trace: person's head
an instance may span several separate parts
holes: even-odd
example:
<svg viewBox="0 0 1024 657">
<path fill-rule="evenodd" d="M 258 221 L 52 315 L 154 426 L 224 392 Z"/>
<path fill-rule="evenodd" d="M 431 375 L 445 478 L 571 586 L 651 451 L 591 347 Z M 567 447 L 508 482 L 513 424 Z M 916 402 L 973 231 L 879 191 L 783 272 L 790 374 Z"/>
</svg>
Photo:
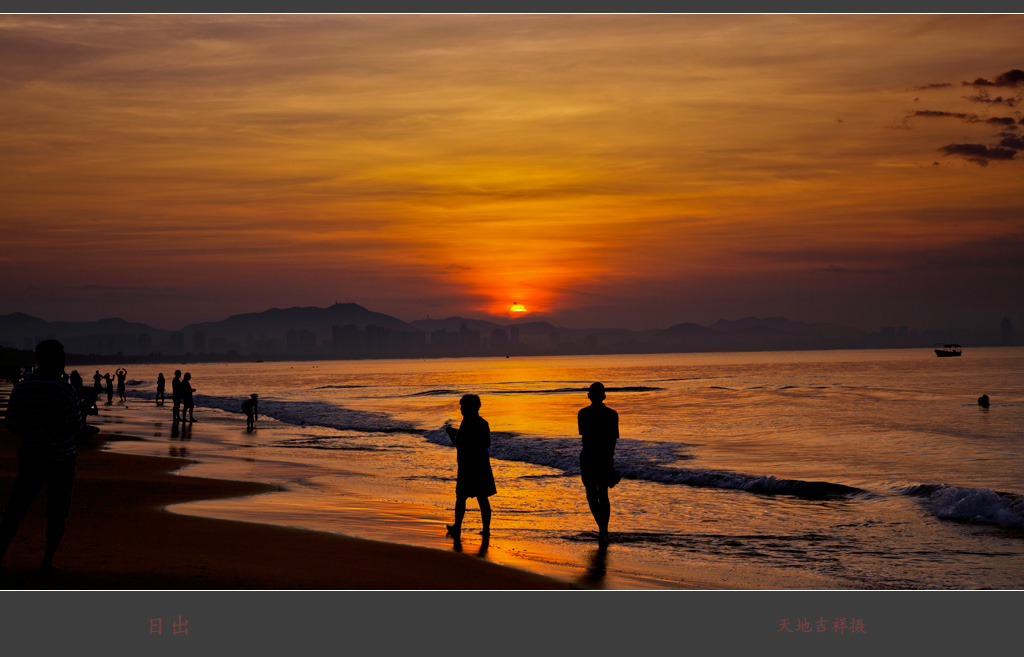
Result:
<svg viewBox="0 0 1024 657">
<path fill-rule="evenodd" d="M 255 401 L 258 399 L 258 394 L 254 393 L 252 395 L 251 393 L 251 398 L 254 402 Z"/>
<path fill-rule="evenodd" d="M 184 380 L 190 380 L 191 376 L 190 372 L 186 372 L 183 377 Z"/>
<path fill-rule="evenodd" d="M 460 400 L 460 407 L 463 415 L 477 415 L 481 407 L 481 401 L 478 395 L 472 394 L 465 394 Z"/>
<path fill-rule="evenodd" d="M 602 402 L 605 398 L 605 388 L 603 384 L 599 382 L 595 382 L 589 387 L 588 394 L 588 398 L 595 403 Z"/>
<path fill-rule="evenodd" d="M 175 370 L 174 374 L 175 374 L 176 377 L 180 377 L 182 373 L 181 372 L 180 370 Z"/>
<path fill-rule="evenodd" d="M 44 340 L 38 344 L 35 350 L 36 361 L 39 369 L 46 373 L 52 373 L 59 374 L 63 372 L 66 362 L 66 355 L 62 343 L 56 340 Z"/>
</svg>

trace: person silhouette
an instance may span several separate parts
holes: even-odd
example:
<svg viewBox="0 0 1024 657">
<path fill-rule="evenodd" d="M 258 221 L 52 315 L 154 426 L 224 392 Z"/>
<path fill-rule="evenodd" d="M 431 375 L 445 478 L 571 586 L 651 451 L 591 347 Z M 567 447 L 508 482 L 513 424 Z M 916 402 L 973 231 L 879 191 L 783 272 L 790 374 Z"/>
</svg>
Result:
<svg viewBox="0 0 1024 657">
<path fill-rule="evenodd" d="M 172 382 L 172 416 L 174 421 L 181 419 L 180 412 L 180 408 L 182 400 L 182 391 L 181 370 L 175 370 L 175 376 Z"/>
<path fill-rule="evenodd" d="M 250 398 L 242 403 L 242 411 L 246 414 L 247 426 L 247 431 L 254 431 L 255 428 L 254 423 L 257 418 L 258 404 L 258 394 L 253 393 Z"/>
<path fill-rule="evenodd" d="M 75 391 L 79 396 L 80 400 L 82 398 L 84 382 L 77 370 L 72 370 L 69 379 L 69 384 L 73 387 Z"/>
<path fill-rule="evenodd" d="M 181 418 L 183 422 L 187 413 L 189 422 L 194 422 L 194 409 L 193 394 L 195 390 L 191 385 L 191 374 L 186 371 L 180 384 L 181 398 Z"/>
<path fill-rule="evenodd" d="M 117 390 L 120 401 L 126 401 L 125 390 L 127 370 L 123 368 L 118 368 L 115 373 L 117 377 Z"/>
<path fill-rule="evenodd" d="M 164 375 L 158 372 L 156 397 L 155 398 L 155 404 L 163 406 L 165 399 L 165 393 L 166 383 Z"/>
<path fill-rule="evenodd" d="M 483 537 L 489 537 L 490 531 L 491 509 L 488 497 L 497 493 L 489 458 L 490 432 L 488 422 L 478 414 L 482 404 L 478 395 L 466 394 L 460 400 L 460 407 L 463 419 L 458 431 L 449 426 L 445 428 L 457 451 L 457 474 L 455 517 L 453 525 L 446 525 L 448 535 L 459 541 L 467 500 L 470 496 L 478 499 L 481 515 Z"/>
<path fill-rule="evenodd" d="M 103 388 L 102 381 L 102 377 L 98 370 L 96 370 L 93 376 L 94 386 L 93 386 L 98 397 Z"/>
<path fill-rule="evenodd" d="M 16 533 L 21 521 L 45 485 L 47 492 L 47 519 L 45 548 L 41 569 L 44 573 L 52 571 L 54 556 L 62 540 L 70 510 L 71 495 L 77 457 L 75 439 L 85 426 L 78 395 L 61 377 L 67 360 L 63 345 L 55 340 L 44 340 L 36 346 L 37 369 L 32 378 L 15 386 L 11 392 L 5 421 L 6 427 L 20 438 L 18 453 L 18 471 L 0 525 L 0 565 Z"/>
<path fill-rule="evenodd" d="M 107 395 L 107 405 L 111 405 L 114 392 L 113 382 L 113 378 L 109 372 L 104 375 L 105 385 L 105 391 Z"/>
<path fill-rule="evenodd" d="M 581 479 L 584 485 L 589 506 L 599 529 L 599 541 L 606 544 L 609 539 L 608 526 L 610 518 L 610 502 L 607 490 L 617 483 L 620 477 L 614 468 L 614 451 L 619 435 L 618 413 L 604 405 L 605 389 L 603 383 L 595 382 L 589 387 L 588 396 L 592 405 L 582 408 L 578 413 L 578 427 L 583 446 L 580 456 Z"/>
<path fill-rule="evenodd" d="M 982 396 L 978 398 L 978 405 L 986 409 L 990 407 L 990 402 L 989 398 L 987 394 L 983 394 Z"/>
</svg>

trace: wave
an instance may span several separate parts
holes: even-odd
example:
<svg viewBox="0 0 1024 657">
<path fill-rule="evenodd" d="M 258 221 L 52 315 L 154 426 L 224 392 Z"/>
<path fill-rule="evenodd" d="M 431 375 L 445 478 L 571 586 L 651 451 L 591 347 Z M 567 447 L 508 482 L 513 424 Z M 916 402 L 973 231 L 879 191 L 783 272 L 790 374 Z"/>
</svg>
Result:
<svg viewBox="0 0 1024 657">
<path fill-rule="evenodd" d="M 902 492 L 907 495 L 923 498 L 925 504 L 933 514 L 942 519 L 993 525 L 1015 529 L 1024 529 L 1024 496 L 1008 493 L 994 491 L 986 488 L 966 488 L 940 484 L 923 484 L 903 488 Z"/>
<path fill-rule="evenodd" d="M 353 384 L 339 384 L 337 385 L 330 385 L 320 386 L 313 388 L 314 390 L 337 389 L 343 389 L 362 388 L 369 387 L 365 385 Z"/>
<path fill-rule="evenodd" d="M 512 389 L 495 389 L 476 392 L 479 396 L 498 395 L 546 395 L 569 394 L 579 394 L 586 395 L 588 387 L 563 387 L 561 388 L 537 389 L 522 388 Z M 460 396 L 467 391 L 447 389 L 434 389 L 407 394 L 403 396 L 412 397 L 435 396 Z M 606 388 L 608 393 L 623 392 L 645 392 L 665 390 L 664 388 L 645 386 L 626 386 L 628 387 Z"/>
<path fill-rule="evenodd" d="M 266 400 L 260 399 L 259 404 L 259 414 L 286 423 L 296 425 L 315 425 L 345 431 L 353 431 L 367 433 L 421 433 L 412 423 L 397 420 L 387 414 L 355 410 L 323 402 L 285 401 Z M 194 401 L 196 405 L 224 410 L 230 412 L 241 413 L 241 405 L 248 397 L 223 397 L 200 395 L 194 395 Z"/>
<path fill-rule="evenodd" d="M 815 482 L 710 470 L 670 467 L 666 464 L 694 457 L 684 452 L 687 444 L 620 439 L 616 445 L 615 465 L 625 479 L 641 480 L 667 484 L 698 487 L 741 490 L 764 495 L 787 495 L 808 499 L 828 499 L 843 498 L 867 492 L 861 489 L 829 482 Z M 490 455 L 496 459 L 523 462 L 560 469 L 564 475 L 579 475 L 579 439 L 530 437 L 508 432 L 492 432 Z M 428 442 L 440 445 L 452 446 L 444 427 L 423 433 Z"/>
</svg>

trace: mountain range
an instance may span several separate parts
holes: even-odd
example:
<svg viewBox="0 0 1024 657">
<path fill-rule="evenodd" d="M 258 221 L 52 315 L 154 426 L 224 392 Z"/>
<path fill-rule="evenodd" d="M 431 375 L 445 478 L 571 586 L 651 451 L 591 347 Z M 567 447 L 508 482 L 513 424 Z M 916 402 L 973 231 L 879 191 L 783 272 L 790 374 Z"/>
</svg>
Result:
<svg viewBox="0 0 1024 657">
<path fill-rule="evenodd" d="M 199 359 L 267 357 L 337 358 L 598 353 L 648 353 L 682 351 L 727 351 L 905 347 L 929 346 L 937 341 L 979 345 L 1007 343 L 1005 333 L 970 331 L 962 329 L 926 330 L 887 328 L 873 334 L 838 324 L 798 322 L 782 317 L 721 319 L 708 326 L 688 322 L 644 331 L 621 329 L 579 329 L 559 327 L 546 322 L 522 321 L 506 324 L 470 318 L 421 319 L 409 322 L 350 303 L 325 307 L 297 307 L 234 315 L 220 321 L 191 324 L 176 332 L 115 318 L 86 322 L 48 321 L 22 313 L 0 315 L 0 347 L 30 349 L 44 338 L 59 338 L 71 354 L 149 358 L 190 356 Z"/>
</svg>

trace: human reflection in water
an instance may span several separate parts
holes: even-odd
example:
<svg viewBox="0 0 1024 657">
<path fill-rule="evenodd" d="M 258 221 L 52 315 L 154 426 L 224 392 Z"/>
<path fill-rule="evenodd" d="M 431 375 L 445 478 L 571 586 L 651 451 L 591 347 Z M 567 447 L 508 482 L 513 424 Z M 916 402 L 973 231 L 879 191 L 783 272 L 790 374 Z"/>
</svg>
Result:
<svg viewBox="0 0 1024 657">
<path fill-rule="evenodd" d="M 581 584 L 588 587 L 596 588 L 602 586 L 606 577 L 607 565 L 607 543 L 600 543 L 598 547 L 591 555 L 591 559 L 586 571 L 580 580 Z"/>
<path fill-rule="evenodd" d="M 488 537 L 490 533 L 491 509 L 488 498 L 497 493 L 489 458 L 490 435 L 488 422 L 479 415 L 481 401 L 477 395 L 467 394 L 460 399 L 460 405 L 463 421 L 457 431 L 451 427 L 445 428 L 457 450 L 457 473 L 455 519 L 453 525 L 447 525 L 448 534 L 458 541 L 466 508 L 467 497 L 477 497 L 481 513 L 483 537 Z"/>
<path fill-rule="evenodd" d="M 618 416 L 616 412 L 604 405 L 605 389 L 603 383 L 595 382 L 589 387 L 588 396 L 592 404 L 578 411 L 578 426 L 582 441 L 583 448 L 580 455 L 581 474 L 589 506 L 599 529 L 599 541 L 606 544 L 609 539 L 608 526 L 610 518 L 610 502 L 608 492 L 621 478 L 614 467 L 613 455 L 619 434 Z"/>
</svg>

